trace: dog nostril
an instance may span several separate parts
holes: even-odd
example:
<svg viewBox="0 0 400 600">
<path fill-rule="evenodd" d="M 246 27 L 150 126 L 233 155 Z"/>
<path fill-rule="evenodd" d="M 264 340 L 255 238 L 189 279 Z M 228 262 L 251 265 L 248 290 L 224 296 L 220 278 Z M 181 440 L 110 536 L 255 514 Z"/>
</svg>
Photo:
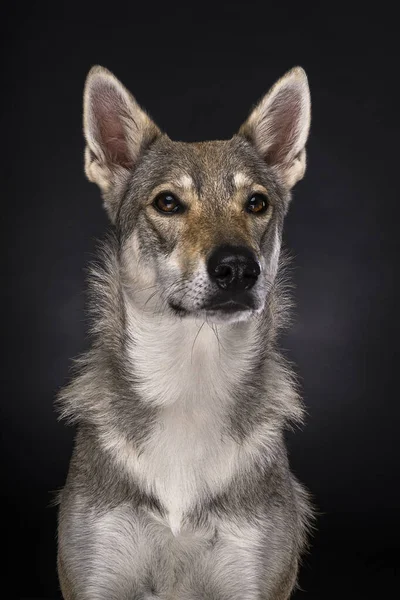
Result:
<svg viewBox="0 0 400 600">
<path fill-rule="evenodd" d="M 253 287 L 256 282 L 258 277 L 255 275 L 249 274 L 245 274 L 244 273 L 243 278 L 242 288 L 246 290 L 251 288 L 252 287 Z"/>
<path fill-rule="evenodd" d="M 245 289 L 254 285 L 255 282 L 260 274 L 260 267 L 258 263 L 254 261 L 252 265 L 247 265 L 243 272 L 242 276 L 244 281 Z"/>
<path fill-rule="evenodd" d="M 233 270 L 231 266 L 227 265 L 220 264 L 215 267 L 214 271 L 215 275 L 218 280 L 226 280 L 231 278 L 233 274 Z"/>
</svg>

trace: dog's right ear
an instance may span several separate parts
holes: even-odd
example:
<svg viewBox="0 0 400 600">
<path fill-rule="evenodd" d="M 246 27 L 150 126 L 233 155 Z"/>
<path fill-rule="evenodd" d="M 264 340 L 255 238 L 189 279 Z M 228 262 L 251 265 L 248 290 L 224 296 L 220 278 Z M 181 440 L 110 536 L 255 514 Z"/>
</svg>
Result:
<svg viewBox="0 0 400 600">
<path fill-rule="evenodd" d="M 89 180 L 96 183 L 100 188 L 104 199 L 104 203 L 111 220 L 115 220 L 120 194 L 132 170 L 138 162 L 140 156 L 161 133 L 158 128 L 143 110 L 139 106 L 133 97 L 114 75 L 103 67 L 94 66 L 87 76 L 84 93 L 84 134 L 87 144 L 85 150 L 85 172 Z"/>
</svg>

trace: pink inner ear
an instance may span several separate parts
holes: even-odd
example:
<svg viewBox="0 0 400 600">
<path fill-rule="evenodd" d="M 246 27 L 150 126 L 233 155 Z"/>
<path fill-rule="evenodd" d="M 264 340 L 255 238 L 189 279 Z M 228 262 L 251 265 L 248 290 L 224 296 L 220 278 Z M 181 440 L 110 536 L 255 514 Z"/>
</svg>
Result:
<svg viewBox="0 0 400 600">
<path fill-rule="evenodd" d="M 102 89 L 97 91 L 93 90 L 92 103 L 92 109 L 96 119 L 99 138 L 99 142 L 109 162 L 129 169 L 133 164 L 132 156 L 129 151 L 127 130 L 123 123 L 131 118 L 127 111 L 127 107 L 123 98 L 113 88 L 105 89 L 102 85 Z"/>
<path fill-rule="evenodd" d="M 297 153 L 296 147 L 298 139 L 299 127 L 301 116 L 301 98 L 291 89 L 282 89 L 277 95 L 268 111 L 267 117 L 269 134 L 272 140 L 271 145 L 268 145 L 268 149 L 265 156 L 265 160 L 271 164 L 280 164 L 288 162 L 294 159 Z"/>
</svg>

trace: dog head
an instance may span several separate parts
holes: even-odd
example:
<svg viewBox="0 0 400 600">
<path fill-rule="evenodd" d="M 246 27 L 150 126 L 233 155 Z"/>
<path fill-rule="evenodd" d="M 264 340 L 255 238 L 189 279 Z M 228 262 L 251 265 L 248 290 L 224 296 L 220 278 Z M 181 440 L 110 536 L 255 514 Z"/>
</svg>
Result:
<svg viewBox="0 0 400 600">
<path fill-rule="evenodd" d="M 85 171 L 89 179 L 100 186 L 106 209 L 117 230 L 121 243 L 121 265 L 126 288 L 143 310 L 164 310 L 181 317 L 200 317 L 215 322 L 244 320 L 262 311 L 278 267 L 283 219 L 290 199 L 290 190 L 304 174 L 306 163 L 305 147 L 310 123 L 310 96 L 305 72 L 300 68 L 293 69 L 277 82 L 254 109 L 237 134 L 230 140 L 194 143 L 173 142 L 158 128 L 121 83 L 107 69 L 95 67 L 88 73 L 84 96 Z"/>
</svg>

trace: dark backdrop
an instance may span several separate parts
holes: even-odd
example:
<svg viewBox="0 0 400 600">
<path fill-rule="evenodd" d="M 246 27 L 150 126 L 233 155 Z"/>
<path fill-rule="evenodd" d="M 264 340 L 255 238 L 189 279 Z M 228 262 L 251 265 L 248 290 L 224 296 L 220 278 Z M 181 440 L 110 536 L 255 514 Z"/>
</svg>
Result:
<svg viewBox="0 0 400 600">
<path fill-rule="evenodd" d="M 298 63 L 308 72 L 313 102 L 313 122 L 309 145 L 309 167 L 305 180 L 297 186 L 286 224 L 285 244 L 292 250 L 296 305 L 295 324 L 281 342 L 287 354 L 297 364 L 308 414 L 306 427 L 288 435 L 292 468 L 314 495 L 320 515 L 310 554 L 306 557 L 296 598 L 391 598 L 399 565 L 398 414 L 398 406 L 394 288 L 395 248 L 400 229 L 394 213 L 397 201 L 399 110 L 395 56 L 397 50 L 395 20 L 383 3 L 370 8 L 299 2 L 296 6 L 266 1 L 262 3 L 230 3 L 218 10 L 216 3 L 209 5 L 132 3 L 123 9 L 113 2 L 72 11 L 71 6 L 42 2 L 40 9 L 15 3 L 3 22 L 2 81 L 2 147 L 4 174 L 2 201 L 2 258 L 7 258 L 2 280 L 5 391 L 2 397 L 2 496 L 5 506 L 1 521 L 11 535 L 3 545 L 10 563 L 10 598 L 57 598 L 56 557 L 56 510 L 51 507 L 52 491 L 64 485 L 74 432 L 58 421 L 53 408 L 53 396 L 69 375 L 70 359 L 86 349 L 85 268 L 108 223 L 96 187 L 84 180 L 81 102 L 84 79 L 89 68 L 98 62 L 115 72 L 172 138 L 188 141 L 231 137 L 255 102 L 281 74 Z"/>
</svg>

